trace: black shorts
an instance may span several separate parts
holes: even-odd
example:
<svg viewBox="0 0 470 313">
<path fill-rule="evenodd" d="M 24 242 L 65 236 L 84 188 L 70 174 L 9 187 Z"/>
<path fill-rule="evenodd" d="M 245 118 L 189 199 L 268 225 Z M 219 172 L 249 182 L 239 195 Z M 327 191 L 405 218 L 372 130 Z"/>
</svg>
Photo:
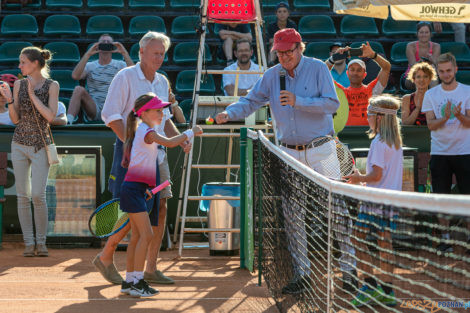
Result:
<svg viewBox="0 0 470 313">
<path fill-rule="evenodd" d="M 155 195 L 147 201 L 146 200 L 147 195 L 146 190 L 150 188 L 147 184 L 138 182 L 130 182 L 126 181 L 121 185 L 120 196 L 120 207 L 122 211 L 129 213 L 149 212 L 149 217 L 151 226 L 158 226 L 159 204 L 159 198 L 160 192 Z"/>
<path fill-rule="evenodd" d="M 437 193 L 450 194 L 452 186 L 452 176 L 455 174 L 458 187 L 460 194 L 470 194 L 470 155 L 431 155 L 430 163 L 429 164 L 431 173 L 433 193 Z"/>
</svg>

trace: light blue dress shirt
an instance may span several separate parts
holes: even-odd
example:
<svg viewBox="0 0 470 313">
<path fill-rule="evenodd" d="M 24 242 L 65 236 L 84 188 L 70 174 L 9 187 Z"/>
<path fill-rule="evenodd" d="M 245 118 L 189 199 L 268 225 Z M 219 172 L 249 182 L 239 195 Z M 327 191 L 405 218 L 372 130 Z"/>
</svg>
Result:
<svg viewBox="0 0 470 313">
<path fill-rule="evenodd" d="M 326 65 L 320 60 L 303 56 L 294 71 L 294 77 L 286 76 L 286 89 L 296 95 L 296 102 L 294 107 L 287 105 L 283 107 L 280 103 L 280 85 L 279 72 L 281 67 L 280 63 L 267 70 L 263 76 L 255 85 L 248 95 L 240 98 L 238 102 L 231 104 L 226 110 L 231 121 L 245 118 L 258 109 L 269 102 L 276 125 L 276 134 L 280 142 L 291 145 L 306 145 L 316 137 L 334 134 L 332 116 L 340 106 L 331 75 Z"/>
</svg>

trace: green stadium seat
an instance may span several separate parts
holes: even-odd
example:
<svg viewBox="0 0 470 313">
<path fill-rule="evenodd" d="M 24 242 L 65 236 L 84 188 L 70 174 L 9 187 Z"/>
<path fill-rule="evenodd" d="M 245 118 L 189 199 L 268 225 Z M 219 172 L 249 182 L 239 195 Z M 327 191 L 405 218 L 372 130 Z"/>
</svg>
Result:
<svg viewBox="0 0 470 313">
<path fill-rule="evenodd" d="M 63 104 L 64 102 L 65 107 L 68 109 L 69 104 L 70 100 L 70 98 L 66 97 L 59 97 L 59 102 L 60 100 Z"/>
<path fill-rule="evenodd" d="M 416 28 L 417 22 L 413 21 L 398 21 L 394 20 L 390 17 L 382 22 L 382 32 L 385 36 L 390 37 L 396 37 L 411 36 L 416 37 L 416 32 L 417 34 Z"/>
<path fill-rule="evenodd" d="M 373 51 L 377 52 L 377 53 L 385 55 L 385 51 L 384 48 L 380 42 L 373 41 L 369 41 L 369 43 Z M 349 46 L 352 48 L 360 48 L 363 44 L 367 43 L 364 41 L 362 42 L 354 42 Z"/>
<path fill-rule="evenodd" d="M 441 47 L 441 54 L 445 53 L 450 52 L 454 55 L 458 63 L 469 63 L 470 61 L 470 49 L 467 45 L 466 43 L 456 42 L 442 42 L 440 43 Z"/>
<path fill-rule="evenodd" d="M 54 80 L 58 81 L 58 82 L 60 86 L 60 91 L 71 92 L 73 91 L 76 86 L 78 86 L 78 81 L 74 80 L 71 76 L 72 72 L 71 70 L 51 70 L 51 78 Z"/>
<path fill-rule="evenodd" d="M 93 9 L 99 9 L 103 8 L 112 9 L 122 9 L 124 8 L 124 4 L 123 0 L 88 0 L 87 2 L 88 8 Z"/>
<path fill-rule="evenodd" d="M 332 37 L 336 37 L 336 30 L 332 19 L 330 16 L 322 15 L 308 15 L 302 17 L 299 22 L 299 33 L 303 36 L 311 36 Z"/>
<path fill-rule="evenodd" d="M 310 9 L 325 10 L 329 10 L 330 8 L 330 4 L 329 0 L 294 0 L 293 4 L 295 8 L 301 10 Z"/>
<path fill-rule="evenodd" d="M 195 29 L 198 25 L 200 20 L 198 16 L 194 15 L 195 16 L 178 16 L 174 18 L 172 24 L 171 28 L 171 32 L 172 36 L 178 38 L 191 37 L 195 37 L 197 34 Z"/>
<path fill-rule="evenodd" d="M 265 8 L 270 8 L 272 9 L 276 7 L 277 5 L 281 0 L 262 0 L 262 8 L 267 9 Z"/>
<path fill-rule="evenodd" d="M 185 43 L 180 43 L 175 46 L 173 53 L 173 60 L 174 64 L 179 65 L 196 65 L 198 57 L 199 43 L 197 42 L 187 42 Z M 205 43 L 204 54 L 204 60 L 207 64 L 212 62 L 212 57 L 211 52 L 209 46 Z"/>
<path fill-rule="evenodd" d="M 178 73 L 176 80 L 175 89 L 177 94 L 183 93 L 187 94 L 191 94 L 193 91 L 196 72 L 195 70 L 185 70 Z M 206 76 L 204 74 L 201 78 L 200 92 L 203 94 L 215 94 L 215 85 L 213 76 L 210 74 Z"/>
<path fill-rule="evenodd" d="M 341 22 L 340 31 L 342 35 L 347 37 L 366 36 L 378 36 L 379 34 L 376 23 L 374 19 L 369 17 L 356 16 L 352 15 L 347 15 L 342 18 Z"/>
<path fill-rule="evenodd" d="M 190 120 L 190 116 L 192 108 L 192 100 L 190 99 L 186 99 L 179 103 L 179 105 L 183 112 L 183 114 L 187 122 L 191 121 Z"/>
<path fill-rule="evenodd" d="M 305 56 L 317 58 L 324 61 L 325 60 L 329 58 L 330 54 L 330 46 L 334 43 L 332 42 L 312 42 L 308 44 L 304 53 Z"/>
<path fill-rule="evenodd" d="M 135 63 L 139 62 L 139 52 L 140 46 L 139 48 L 139 43 L 134 43 L 136 44 L 132 45 L 131 49 L 129 53 L 129 54 L 131 58 Z M 164 63 L 167 63 L 168 61 L 168 53 L 166 53 L 164 59 Z"/>
<path fill-rule="evenodd" d="M 157 72 L 163 75 L 167 78 L 168 78 L 168 74 L 163 70 L 159 69 L 158 71 L 157 69 Z"/>
<path fill-rule="evenodd" d="M 62 7 L 71 8 L 82 8 L 83 6 L 83 1 L 81 0 L 46 0 L 46 7 L 49 8 L 55 8 L 53 9 L 60 8 L 64 8 Z"/>
<path fill-rule="evenodd" d="M 440 33 L 435 33 L 437 32 L 433 31 L 433 36 L 440 38 L 453 38 L 454 36 L 454 31 L 450 23 L 441 23 L 442 27 L 442 32 Z"/>
<path fill-rule="evenodd" d="M 165 7 L 165 0 L 129 0 L 129 4 L 128 4 L 130 9 L 141 9 L 145 8 L 156 9 L 161 9 Z"/>
<path fill-rule="evenodd" d="M 118 53 L 113 53 L 112 55 L 112 59 L 123 61 L 124 61 L 124 59 L 122 55 Z M 89 59 L 89 61 L 93 61 L 98 60 L 99 56 L 98 52 L 97 54 L 92 55 Z M 89 50 L 94 43 L 92 43 L 88 45 L 87 50 Z"/>
<path fill-rule="evenodd" d="M 184 9 L 199 8 L 201 2 L 197 0 L 170 0 L 170 7 L 174 9 Z"/>
<path fill-rule="evenodd" d="M 45 45 L 44 48 L 50 50 L 52 53 L 52 58 L 51 63 L 78 63 L 80 60 L 80 54 L 78 46 L 72 42 L 50 42 Z"/>
<path fill-rule="evenodd" d="M 403 94 L 410 94 L 415 91 L 415 89 L 409 90 L 411 89 L 407 89 L 404 82 L 405 82 L 405 73 L 403 73 L 400 77 L 400 92 Z"/>
<path fill-rule="evenodd" d="M 21 75 L 21 70 L 16 67 L 14 69 L 13 67 L 10 69 L 8 69 L 0 71 L 0 75 L 5 74 L 10 74 L 14 75 L 18 77 Z"/>
<path fill-rule="evenodd" d="M 41 5 L 41 0 L 32 0 L 32 1 L 24 6 L 26 8 L 40 8 L 42 4 Z M 22 7 L 23 6 L 19 3 L 7 3 L 9 2 L 5 3 L 5 8 L 10 9 L 17 9 L 15 8 L 21 9 Z"/>
<path fill-rule="evenodd" d="M 456 80 L 459 82 L 463 84 L 470 85 L 470 70 L 458 70 L 458 71 L 456 74 Z"/>
<path fill-rule="evenodd" d="M 10 36 L 33 35 L 38 35 L 38 25 L 35 17 L 31 15 L 27 14 L 9 14 L 4 16 L 1 26 L 1 31 L 2 35 Z"/>
<path fill-rule="evenodd" d="M 3 63 L 19 63 L 19 56 L 22 49 L 29 46 L 32 46 L 32 44 L 28 42 L 23 42 L 18 41 L 14 42 L 5 42 L 1 45 L 0 46 L 0 62 Z"/>
<path fill-rule="evenodd" d="M 79 19 L 75 16 L 71 15 L 61 14 L 59 15 L 54 15 L 50 16 L 45 20 L 44 25 L 43 31 L 45 36 L 69 35 L 77 35 L 77 36 L 81 34 L 81 27 Z"/>
<path fill-rule="evenodd" d="M 164 33 L 166 33 L 166 29 L 164 21 L 161 17 L 157 16 L 136 16 L 131 19 L 129 25 L 129 35 L 131 36 L 140 37 L 149 31 L 154 31 Z"/>
<path fill-rule="evenodd" d="M 270 24 L 276 21 L 277 18 L 276 15 L 265 15 L 264 18 L 264 20 L 266 27 Z"/>
<path fill-rule="evenodd" d="M 397 64 L 407 64 L 408 60 L 406 54 L 406 47 L 408 43 L 406 42 L 398 42 L 392 45 L 390 59 L 392 63 Z"/>
<path fill-rule="evenodd" d="M 87 23 L 86 30 L 87 35 L 96 36 L 100 36 L 105 33 L 112 35 L 123 36 L 124 34 L 123 26 L 120 18 L 116 16 L 112 15 L 96 15 L 89 18 Z"/>
</svg>

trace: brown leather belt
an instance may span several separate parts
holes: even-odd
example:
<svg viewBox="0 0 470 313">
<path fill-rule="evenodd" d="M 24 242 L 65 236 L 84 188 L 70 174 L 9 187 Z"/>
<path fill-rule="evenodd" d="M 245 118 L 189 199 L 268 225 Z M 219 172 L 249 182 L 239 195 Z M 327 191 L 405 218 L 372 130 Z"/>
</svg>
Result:
<svg viewBox="0 0 470 313">
<path fill-rule="evenodd" d="M 313 142 L 305 145 L 291 145 L 280 142 L 280 145 L 290 149 L 293 149 L 299 151 L 303 151 L 311 148 L 315 146 Z"/>
</svg>

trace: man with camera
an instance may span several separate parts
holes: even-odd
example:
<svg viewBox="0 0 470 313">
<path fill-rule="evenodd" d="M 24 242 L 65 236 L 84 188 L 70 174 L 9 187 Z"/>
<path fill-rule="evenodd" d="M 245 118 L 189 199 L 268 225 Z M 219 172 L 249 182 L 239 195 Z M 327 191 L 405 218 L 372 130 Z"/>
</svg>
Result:
<svg viewBox="0 0 470 313">
<path fill-rule="evenodd" d="M 333 78 L 333 80 L 345 87 L 349 87 L 350 83 L 349 79 L 347 75 L 347 59 L 342 58 L 340 59 L 332 62 L 334 63 L 330 68 L 329 63 L 328 63 L 327 64 L 330 69 L 330 72 Z M 331 57 L 337 53 L 337 50 L 343 47 L 343 44 L 340 42 L 336 42 L 330 45 L 330 57 Z M 328 62 L 329 59 L 325 61 Z"/>
<path fill-rule="evenodd" d="M 101 113 L 107 94 L 109 86 L 113 78 L 121 69 L 134 64 L 124 46 L 118 42 L 114 42 L 112 37 L 107 34 L 102 34 L 99 39 L 98 42 L 94 43 L 84 55 L 72 72 L 72 78 L 76 80 L 86 79 L 88 90 L 81 86 L 75 87 L 71 98 L 69 104 L 67 115 L 68 124 L 72 124 L 82 107 L 89 121 L 101 120 Z M 120 53 L 126 62 L 112 59 L 112 53 Z M 98 60 L 89 62 L 89 58 L 98 53 Z"/>
<path fill-rule="evenodd" d="M 349 114 L 346 126 L 367 126 L 367 108 L 369 99 L 374 95 L 380 95 L 387 85 L 391 68 L 391 64 L 384 58 L 372 49 L 368 42 L 359 48 L 351 48 L 348 46 L 344 48 L 340 48 L 325 62 L 330 70 L 337 61 L 348 58 L 350 56 L 357 56 L 363 58 L 367 58 L 375 60 L 381 69 L 377 77 L 369 85 L 364 85 L 363 82 L 367 75 L 365 62 L 359 59 L 354 59 L 349 62 L 347 72 L 350 83 L 350 87 L 345 87 L 337 82 L 334 83 L 344 91 L 348 100 L 349 108 Z"/>
</svg>

